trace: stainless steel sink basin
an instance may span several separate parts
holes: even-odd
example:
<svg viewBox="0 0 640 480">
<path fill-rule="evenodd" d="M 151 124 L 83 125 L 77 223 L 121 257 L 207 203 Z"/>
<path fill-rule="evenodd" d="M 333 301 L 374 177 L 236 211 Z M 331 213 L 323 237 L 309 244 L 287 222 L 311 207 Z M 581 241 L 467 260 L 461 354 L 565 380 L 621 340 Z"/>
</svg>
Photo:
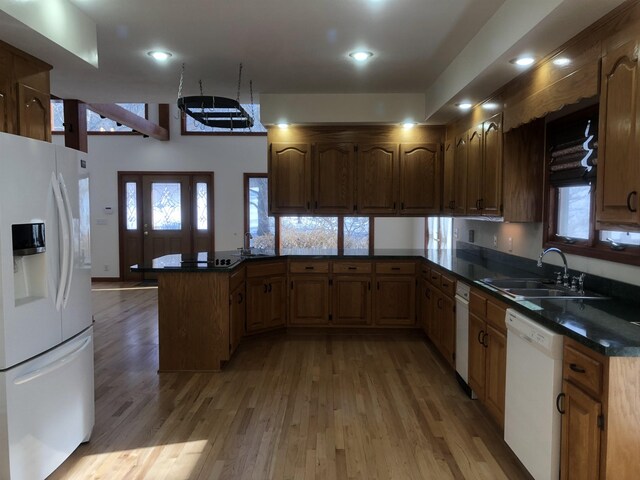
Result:
<svg viewBox="0 0 640 480">
<path fill-rule="evenodd" d="M 586 292 L 582 294 L 569 288 L 556 284 L 553 280 L 543 279 L 521 278 L 511 278 L 497 279 L 487 278 L 480 281 L 496 289 L 505 295 L 516 300 L 531 299 L 557 298 L 566 299 L 605 299 L 608 298 L 592 292 Z"/>
</svg>

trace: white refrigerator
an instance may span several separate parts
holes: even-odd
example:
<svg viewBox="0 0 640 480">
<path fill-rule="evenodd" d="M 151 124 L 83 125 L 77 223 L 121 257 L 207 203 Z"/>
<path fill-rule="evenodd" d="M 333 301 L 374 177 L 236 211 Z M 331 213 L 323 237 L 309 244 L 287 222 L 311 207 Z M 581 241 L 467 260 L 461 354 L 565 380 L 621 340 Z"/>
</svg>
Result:
<svg viewBox="0 0 640 480">
<path fill-rule="evenodd" d="M 89 178 L 86 154 L 48 143 L 0 132 L 0 480 L 41 479 L 52 473 L 83 441 L 88 441 L 94 424 L 94 392 L 93 337 L 90 276 L 89 197 Z"/>
</svg>

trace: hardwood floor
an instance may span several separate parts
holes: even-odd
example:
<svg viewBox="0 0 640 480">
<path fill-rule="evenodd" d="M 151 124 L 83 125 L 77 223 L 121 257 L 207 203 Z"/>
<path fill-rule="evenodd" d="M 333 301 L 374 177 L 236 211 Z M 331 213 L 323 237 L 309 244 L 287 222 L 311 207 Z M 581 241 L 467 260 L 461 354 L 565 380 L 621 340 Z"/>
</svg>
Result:
<svg viewBox="0 0 640 480">
<path fill-rule="evenodd" d="M 476 402 L 465 397 L 445 363 L 423 339 L 404 336 L 369 336 L 280 334 L 245 340 L 222 374 L 157 373 L 157 289 L 129 284 L 95 284 L 93 294 L 95 317 L 96 423 L 90 443 L 84 444 L 49 478 L 56 479 L 312 479 L 511 479 L 528 478 L 502 440 L 501 435 Z"/>
</svg>

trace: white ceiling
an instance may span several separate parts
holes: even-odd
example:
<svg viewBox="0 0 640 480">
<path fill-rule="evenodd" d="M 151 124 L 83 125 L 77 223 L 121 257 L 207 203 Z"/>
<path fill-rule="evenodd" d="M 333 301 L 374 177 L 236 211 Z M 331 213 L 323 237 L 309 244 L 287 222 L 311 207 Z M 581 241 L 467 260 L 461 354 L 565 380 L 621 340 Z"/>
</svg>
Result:
<svg viewBox="0 0 640 480">
<path fill-rule="evenodd" d="M 182 63 L 186 65 L 183 94 L 198 94 L 198 80 L 203 82 L 205 94 L 236 97 L 239 62 L 244 64 L 241 101 L 249 103 L 248 79 L 253 80 L 254 96 L 259 99 L 259 93 L 427 93 L 433 87 L 447 97 L 439 100 L 437 109 L 453 97 L 465 95 L 465 85 L 471 88 L 477 79 L 491 79 L 491 69 L 505 69 L 496 65 L 497 55 L 486 60 L 484 67 L 475 65 L 472 75 L 451 93 L 442 84 L 450 84 L 447 76 L 459 55 L 468 54 L 475 38 L 491 38 L 491 18 L 502 11 L 503 18 L 508 5 L 530 2 L 523 0 L 28 0 L 32 2 L 70 2 L 96 23 L 99 68 L 95 68 L 18 21 L 2 10 L 3 5 L 18 0 L 0 0 L 0 38 L 52 64 L 52 93 L 62 98 L 76 98 L 89 102 L 114 102 L 143 101 L 151 103 L 173 103 L 176 99 Z M 574 9 L 580 20 L 572 29 L 546 18 L 536 22 L 543 38 L 530 38 L 534 26 L 528 25 L 516 38 L 525 38 L 531 46 L 552 36 L 558 45 L 617 5 L 622 0 L 535 0 L 535 4 L 548 4 L 550 12 L 561 4 L 565 17 Z M 364 65 L 357 65 L 347 55 L 354 49 L 371 50 L 375 56 Z M 152 49 L 168 50 L 174 55 L 166 64 L 158 65 L 145 54 Z M 481 91 L 484 95 L 499 86 L 484 81 Z M 519 26 L 501 24 L 506 32 Z M 520 72 L 511 69 L 506 75 L 513 77 Z M 505 73 L 492 82 L 504 82 Z M 539 28 L 543 20 L 552 27 Z"/>
</svg>

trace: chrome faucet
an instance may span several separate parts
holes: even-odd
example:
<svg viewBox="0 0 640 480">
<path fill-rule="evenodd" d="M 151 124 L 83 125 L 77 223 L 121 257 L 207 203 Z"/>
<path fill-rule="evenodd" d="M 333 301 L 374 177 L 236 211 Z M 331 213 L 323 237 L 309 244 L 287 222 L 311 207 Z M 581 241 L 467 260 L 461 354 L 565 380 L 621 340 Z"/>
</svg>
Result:
<svg viewBox="0 0 640 480">
<path fill-rule="evenodd" d="M 243 254 L 247 254 L 251 253 L 251 246 L 250 244 L 253 237 L 251 233 L 247 231 L 244 235 L 244 243 L 242 251 Z"/>
<path fill-rule="evenodd" d="M 547 253 L 554 252 L 558 253 L 561 257 L 563 261 L 564 265 L 564 272 L 562 278 L 564 287 L 569 287 L 569 280 L 568 267 L 567 260 L 565 254 L 558 248 L 552 247 L 545 250 L 543 250 L 539 257 L 537 264 L 538 267 L 542 267 L 542 259 Z"/>
</svg>

